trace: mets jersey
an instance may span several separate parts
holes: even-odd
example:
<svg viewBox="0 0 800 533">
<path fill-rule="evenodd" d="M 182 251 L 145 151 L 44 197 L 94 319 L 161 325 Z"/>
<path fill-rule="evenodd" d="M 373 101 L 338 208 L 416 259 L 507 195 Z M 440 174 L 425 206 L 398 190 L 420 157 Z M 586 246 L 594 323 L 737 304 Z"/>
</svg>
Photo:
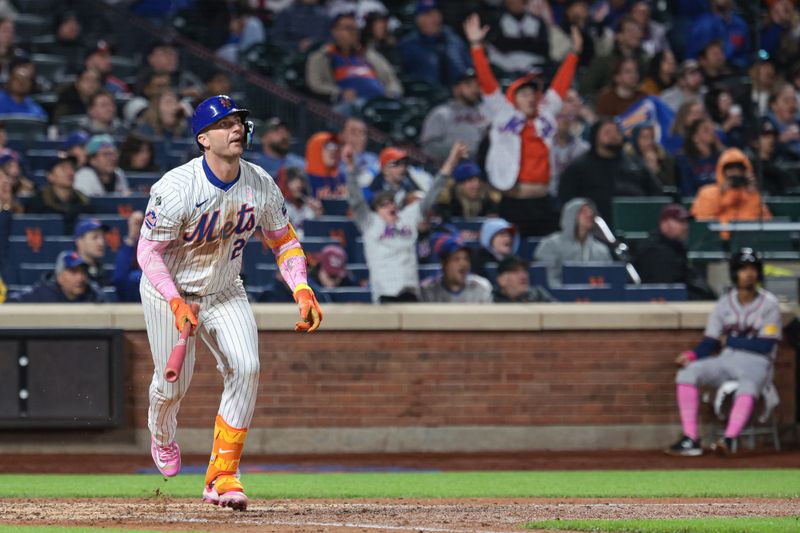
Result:
<svg viewBox="0 0 800 533">
<path fill-rule="evenodd" d="M 181 294 L 200 296 L 216 293 L 236 283 L 241 269 L 242 255 L 245 245 L 258 226 L 267 231 L 280 229 L 289 223 L 282 193 L 266 171 L 241 159 L 239 175 L 232 183 L 225 183 L 215 176 L 202 156 L 169 171 L 152 187 L 141 233 L 144 238 L 155 241 L 171 241 L 162 257 Z"/>
<path fill-rule="evenodd" d="M 723 334 L 726 338 L 724 346 L 730 349 L 759 353 L 757 341 L 762 340 L 780 341 L 782 333 L 782 326 L 781 313 L 778 301 L 774 295 L 762 289 L 758 289 L 755 299 L 745 306 L 740 303 L 737 290 L 731 290 L 719 299 L 709 318 L 704 335 L 710 338 L 720 340 Z M 773 360 L 776 354 L 777 343 L 765 354 Z"/>
</svg>

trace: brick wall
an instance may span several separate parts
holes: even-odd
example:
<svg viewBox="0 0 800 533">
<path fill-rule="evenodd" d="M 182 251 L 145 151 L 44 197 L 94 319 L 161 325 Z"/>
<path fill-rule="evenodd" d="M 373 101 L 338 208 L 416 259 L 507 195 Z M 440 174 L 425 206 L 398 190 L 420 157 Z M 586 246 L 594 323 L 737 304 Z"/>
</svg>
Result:
<svg viewBox="0 0 800 533">
<path fill-rule="evenodd" d="M 696 330 L 615 330 L 607 331 L 481 332 L 361 331 L 326 331 L 312 336 L 286 332 L 261 332 L 261 387 L 254 420 L 256 427 L 345 427 L 507 425 L 675 424 L 678 420 L 674 397 L 674 355 L 696 343 L 701 333 Z M 180 411 L 179 424 L 186 428 L 208 428 L 215 415 L 221 390 L 221 380 L 210 352 L 203 346 L 198 352 L 193 383 Z M 127 331 L 125 336 L 127 395 L 127 427 L 144 428 L 146 423 L 147 391 L 153 371 L 145 332 Z M 785 422 L 794 419 L 795 354 L 785 343 L 780 348 L 775 379 L 781 396 L 780 417 Z"/>
</svg>

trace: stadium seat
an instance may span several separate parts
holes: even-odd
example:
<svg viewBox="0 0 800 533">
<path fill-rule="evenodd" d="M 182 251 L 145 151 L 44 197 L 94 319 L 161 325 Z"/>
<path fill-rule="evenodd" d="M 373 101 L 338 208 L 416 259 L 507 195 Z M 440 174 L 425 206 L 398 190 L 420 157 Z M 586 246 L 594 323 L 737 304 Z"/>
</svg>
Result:
<svg viewBox="0 0 800 533">
<path fill-rule="evenodd" d="M 149 199 L 148 195 L 135 194 L 129 196 L 115 195 L 97 196 L 91 198 L 91 204 L 95 212 L 99 214 L 103 214 L 127 216 L 132 212 L 136 210 L 145 211 Z"/>
<path fill-rule="evenodd" d="M 547 267 L 544 265 L 535 263 L 530 265 L 528 270 L 529 274 L 529 281 L 531 286 L 539 286 L 547 288 L 549 284 L 547 276 Z"/>
<path fill-rule="evenodd" d="M 329 216 L 347 216 L 349 212 L 349 204 L 347 200 L 343 199 L 322 199 L 323 213 Z"/>
<path fill-rule="evenodd" d="M 562 302 L 574 302 L 578 303 L 595 302 L 615 302 L 624 301 L 624 290 L 606 285 L 595 286 L 586 284 L 576 284 L 566 285 L 548 289 L 554 298 Z"/>
<path fill-rule="evenodd" d="M 800 197 L 794 196 L 789 196 L 785 197 L 774 197 L 766 199 L 766 203 L 773 217 L 788 217 L 793 221 L 800 221 Z"/>
<path fill-rule="evenodd" d="M 532 260 L 536 249 L 541 239 L 537 237 L 528 237 L 521 240 L 519 250 L 517 251 L 517 255 L 522 258 L 526 260 Z"/>
<path fill-rule="evenodd" d="M 372 303 L 372 298 L 370 289 L 365 287 L 337 287 L 339 288 L 326 289 L 322 289 L 322 292 L 330 297 L 331 301 L 335 303 Z"/>
<path fill-rule="evenodd" d="M 131 171 L 126 173 L 126 177 L 128 181 L 130 188 L 138 193 L 147 194 L 152 186 L 161 178 L 161 173 L 155 172 L 135 172 Z"/>
<path fill-rule="evenodd" d="M 718 232 L 712 232 L 709 228 L 710 222 L 704 221 L 690 221 L 689 227 L 687 247 L 690 252 L 720 254 L 723 250 L 723 240 Z"/>
<path fill-rule="evenodd" d="M 369 281 L 369 271 L 367 265 L 362 263 L 352 263 L 347 266 L 348 271 L 356 282 L 358 282 L 360 286 L 364 286 L 368 285 Z"/>
<path fill-rule="evenodd" d="M 35 53 L 30 56 L 31 61 L 35 64 L 37 77 L 40 76 L 49 79 L 55 79 L 59 78 L 65 73 L 68 66 L 64 58 L 58 55 L 43 54 L 39 53 Z"/>
<path fill-rule="evenodd" d="M 778 231 L 755 230 L 751 231 L 730 231 L 730 250 L 737 250 L 743 247 L 749 247 L 764 252 L 774 251 L 783 252 L 796 252 L 800 251 L 800 231 Z"/>
<path fill-rule="evenodd" d="M 482 225 L 486 219 L 484 218 L 463 218 L 455 217 L 451 219 L 450 223 L 454 226 L 460 231 L 468 231 L 472 232 L 479 233 Z"/>
<path fill-rule="evenodd" d="M 250 276 L 246 279 L 248 283 L 262 285 L 268 285 L 275 279 L 275 275 L 278 269 L 277 264 L 273 261 L 271 262 L 260 262 L 255 264 L 253 269 L 249 272 Z M 248 274 L 243 272 L 244 276 Z"/>
<path fill-rule="evenodd" d="M 22 263 L 18 265 L 16 282 L 21 284 L 32 285 L 40 280 L 45 275 L 54 271 L 54 263 Z"/>
<path fill-rule="evenodd" d="M 353 221 L 343 216 L 324 216 L 317 219 L 304 221 L 304 237 L 334 237 L 340 245 L 344 247 L 348 254 L 348 258 L 352 261 L 357 262 L 364 262 L 357 258 L 355 246 L 357 237 L 359 237 L 359 233 Z"/>
<path fill-rule="evenodd" d="M 259 238 L 254 235 L 246 244 L 242 253 L 242 276 L 247 284 L 256 284 L 267 283 L 272 280 L 262 282 L 258 280 L 259 274 L 257 267 L 259 264 L 270 263 L 275 263 L 274 255 L 270 249 L 264 247 Z"/>
<path fill-rule="evenodd" d="M 30 149 L 25 154 L 25 158 L 31 170 L 35 171 L 40 170 L 47 171 L 59 157 L 58 151 L 49 149 Z"/>
<path fill-rule="evenodd" d="M 424 280 L 431 277 L 437 276 L 441 272 L 441 267 L 439 263 L 421 264 L 418 265 L 418 273 L 420 281 Z"/>
<path fill-rule="evenodd" d="M 623 236 L 629 232 L 649 232 L 655 230 L 658 226 L 659 215 L 662 207 L 672 202 L 671 197 L 661 196 L 652 196 L 650 197 L 614 197 L 612 205 L 613 229 L 618 236 Z"/>
<path fill-rule="evenodd" d="M 9 273 L 12 284 L 19 276 L 19 265 L 23 263 L 49 263 L 54 266 L 56 257 L 61 251 L 74 249 L 74 243 L 71 236 L 46 236 L 34 233 L 25 236 L 13 235 L 9 237 L 9 254 L 17 268 L 11 268 Z"/>
<path fill-rule="evenodd" d="M 496 282 L 498 263 L 496 262 L 489 262 L 484 265 L 484 270 L 486 274 L 486 278 L 495 286 Z"/>
<path fill-rule="evenodd" d="M 365 103 L 361 110 L 361 113 L 365 121 L 371 125 L 387 133 L 396 133 L 400 124 L 408 117 L 411 116 L 409 109 L 399 100 L 387 97 L 374 97 Z"/>
<path fill-rule="evenodd" d="M 46 136 L 48 123 L 46 120 L 27 115 L 7 114 L 2 117 L 9 139 L 21 139 L 25 144 L 30 143 L 35 139 L 43 138 Z"/>
<path fill-rule="evenodd" d="M 22 236 L 26 236 L 30 231 L 37 232 L 42 236 L 46 236 L 51 235 L 60 236 L 64 234 L 64 223 L 62 215 L 28 215 L 23 214 L 12 217 L 11 230 L 11 235 Z"/>
<path fill-rule="evenodd" d="M 562 279 L 564 284 L 608 285 L 617 289 L 622 290 L 627 282 L 628 276 L 624 264 L 620 263 L 611 264 L 596 262 L 565 262 L 562 268 Z"/>
<path fill-rule="evenodd" d="M 676 301 L 686 301 L 688 298 L 687 287 L 683 284 L 647 284 L 635 285 L 631 284 L 626 286 L 625 291 L 625 300 L 631 302 L 653 302 Z"/>
</svg>

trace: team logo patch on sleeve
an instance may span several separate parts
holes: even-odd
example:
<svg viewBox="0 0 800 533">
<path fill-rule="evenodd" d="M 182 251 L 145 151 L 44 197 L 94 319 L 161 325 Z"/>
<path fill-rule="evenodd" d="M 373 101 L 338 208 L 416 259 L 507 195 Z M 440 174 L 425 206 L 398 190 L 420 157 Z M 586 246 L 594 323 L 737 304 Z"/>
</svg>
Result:
<svg viewBox="0 0 800 533">
<path fill-rule="evenodd" d="M 777 325 L 775 324 L 768 324 L 764 326 L 763 330 L 765 335 L 773 336 L 777 334 L 779 330 Z"/>
<path fill-rule="evenodd" d="M 150 229 L 154 229 L 157 223 L 157 216 L 155 210 L 151 210 L 146 213 L 144 220 L 144 224 Z"/>
</svg>

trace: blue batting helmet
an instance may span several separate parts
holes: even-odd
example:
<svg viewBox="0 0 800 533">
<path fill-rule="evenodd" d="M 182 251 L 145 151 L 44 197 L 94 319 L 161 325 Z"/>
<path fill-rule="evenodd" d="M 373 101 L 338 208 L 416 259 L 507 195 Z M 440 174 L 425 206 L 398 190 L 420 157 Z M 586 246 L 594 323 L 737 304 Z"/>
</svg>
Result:
<svg viewBox="0 0 800 533">
<path fill-rule="evenodd" d="M 234 101 L 228 95 L 217 95 L 206 99 L 197 106 L 194 111 L 191 120 L 192 129 L 195 137 L 212 124 L 223 118 L 232 114 L 240 114 L 243 121 L 249 114 L 249 110 L 237 107 Z"/>
</svg>

